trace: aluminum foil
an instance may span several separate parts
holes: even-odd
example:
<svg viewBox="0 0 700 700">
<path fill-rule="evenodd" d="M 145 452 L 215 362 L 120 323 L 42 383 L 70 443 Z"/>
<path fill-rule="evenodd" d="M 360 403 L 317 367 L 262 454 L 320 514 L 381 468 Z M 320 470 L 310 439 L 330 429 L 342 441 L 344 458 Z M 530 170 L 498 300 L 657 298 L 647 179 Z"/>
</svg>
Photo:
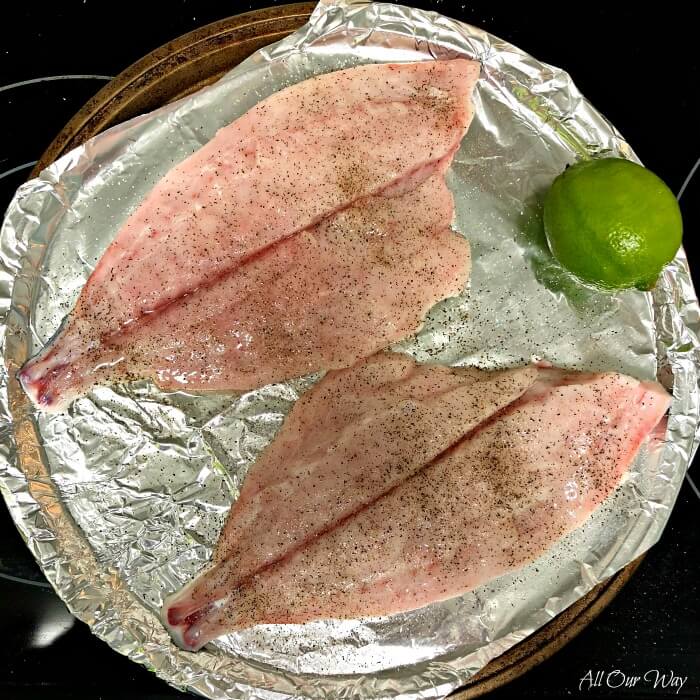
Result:
<svg viewBox="0 0 700 700">
<path fill-rule="evenodd" d="M 352 697 L 439 697 L 462 685 L 491 659 L 517 643 L 655 543 L 663 529 L 698 440 L 699 309 L 683 252 L 667 267 L 653 294 L 629 291 L 612 296 L 581 286 L 554 263 L 544 243 L 539 213 L 540 194 L 566 165 L 587 154 L 635 156 L 618 132 L 583 98 L 565 72 L 536 60 L 492 35 L 442 16 L 395 5 L 335 1 L 319 4 L 309 23 L 288 38 L 253 55 L 215 84 L 181 101 L 111 129 L 58 160 L 17 192 L 1 228 L 0 276 L 5 366 L 0 377 L 0 486 L 14 520 L 48 578 L 73 613 L 116 650 L 149 667 L 168 682 L 211 698 Z M 364 62 L 407 61 L 461 55 L 477 58 L 483 67 L 475 95 L 476 116 L 448 175 L 457 208 L 455 228 L 470 240 L 475 261 L 468 291 L 433 308 L 421 333 L 396 347 L 418 359 L 491 368 L 518 365 L 537 357 L 574 369 L 619 370 L 641 378 L 659 378 L 675 395 L 664 445 L 640 455 L 625 484 L 588 521 L 538 561 L 462 597 L 407 614 L 367 620 L 319 622 L 302 626 L 263 626 L 225 637 L 195 655 L 175 648 L 160 623 L 157 612 L 164 596 L 182 585 L 205 564 L 247 469 L 274 435 L 297 398 L 317 377 L 305 378 L 239 395 L 200 396 L 160 392 L 147 383 L 98 388 L 57 417 L 35 414 L 13 378 L 18 367 L 50 338 L 121 223 L 160 176 L 260 99 L 307 76 Z"/>
</svg>

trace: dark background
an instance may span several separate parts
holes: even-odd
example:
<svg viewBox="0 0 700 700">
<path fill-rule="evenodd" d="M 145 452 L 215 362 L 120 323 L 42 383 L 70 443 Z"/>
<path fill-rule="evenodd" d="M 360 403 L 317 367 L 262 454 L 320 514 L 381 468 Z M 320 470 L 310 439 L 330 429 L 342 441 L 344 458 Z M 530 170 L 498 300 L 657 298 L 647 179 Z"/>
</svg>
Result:
<svg viewBox="0 0 700 700">
<path fill-rule="evenodd" d="M 640 3 L 571 4 L 425 1 L 412 0 L 415 6 L 433 9 L 481 27 L 570 72 L 581 90 L 623 133 L 646 165 L 660 175 L 677 194 L 685 186 L 681 202 L 685 224 L 685 244 L 697 279 L 700 269 L 694 241 L 699 222 L 700 173 L 688 180 L 699 158 L 697 28 L 688 5 L 670 2 L 645 11 Z M 57 75 L 113 76 L 157 46 L 195 28 L 233 14 L 280 3 L 269 0 L 260 2 L 154 1 L 135 3 L 64 0 L 51 3 L 13 3 L 13 10 L 2 9 L 0 53 L 0 202 L 3 209 L 34 163 L 67 120 L 107 81 L 103 78 L 82 77 L 12 86 L 16 82 Z M 671 698 L 670 692 L 652 688 L 579 690 L 579 682 L 589 669 L 641 675 L 650 668 L 689 677 L 679 696 L 700 696 L 700 626 L 698 622 L 698 563 L 700 552 L 696 533 L 700 496 L 686 481 L 661 542 L 653 548 L 630 583 L 600 617 L 554 657 L 491 696 L 497 698 L 580 696 L 584 697 Z M 157 700 L 184 696 L 94 638 L 86 626 L 74 620 L 45 581 L 17 532 L 4 506 L 0 504 L 0 699 L 73 698 Z"/>
</svg>

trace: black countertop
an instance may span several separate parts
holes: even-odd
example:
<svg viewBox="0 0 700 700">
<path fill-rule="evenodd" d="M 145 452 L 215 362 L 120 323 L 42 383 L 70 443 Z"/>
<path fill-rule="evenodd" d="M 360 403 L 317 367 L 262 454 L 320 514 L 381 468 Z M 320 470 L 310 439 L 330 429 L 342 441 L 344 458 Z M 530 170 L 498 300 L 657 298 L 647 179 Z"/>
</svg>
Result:
<svg viewBox="0 0 700 700">
<path fill-rule="evenodd" d="M 681 198 L 685 224 L 685 243 L 696 278 L 700 263 L 694 238 L 700 228 L 700 173 L 693 177 L 700 153 L 697 89 L 699 82 L 696 24 L 687 5 L 674 2 L 645 11 L 640 4 L 597 3 L 595 9 L 555 3 L 521 3 L 413 1 L 416 6 L 433 9 L 481 27 L 513 43 L 540 59 L 570 71 L 580 89 L 623 133 L 646 165 L 660 175 Z M 53 137 L 67 121 L 108 79 L 160 44 L 197 27 L 235 13 L 279 3 L 269 0 L 258 2 L 171 1 L 109 4 L 92 0 L 64 0 L 59 3 L 14 3 L 12 11 L 3 10 L 3 40 L 0 46 L 0 111 L 3 137 L 0 146 L 0 196 L 3 208 Z M 663 538 L 650 552 L 635 576 L 600 617 L 554 657 L 491 696 L 501 698 L 562 696 L 652 698 L 700 696 L 700 642 L 698 570 L 700 555 L 697 533 L 700 492 L 686 480 Z M 0 509 L 0 699 L 80 698 L 152 700 L 185 696 L 111 650 L 71 616 L 46 582 L 15 529 L 4 505 Z M 688 678 L 677 694 L 677 686 L 653 688 L 656 673 Z M 603 687 L 595 687 L 587 680 L 604 671 Z M 632 687 L 613 687 L 634 676 L 643 678 Z"/>
</svg>

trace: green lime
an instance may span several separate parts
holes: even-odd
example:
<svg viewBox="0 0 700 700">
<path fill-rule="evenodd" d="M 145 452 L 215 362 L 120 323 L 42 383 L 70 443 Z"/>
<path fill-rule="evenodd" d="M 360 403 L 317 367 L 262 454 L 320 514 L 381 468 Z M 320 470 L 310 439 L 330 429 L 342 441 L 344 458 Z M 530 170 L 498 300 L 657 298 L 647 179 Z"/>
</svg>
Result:
<svg viewBox="0 0 700 700">
<path fill-rule="evenodd" d="M 680 210 L 674 195 L 661 179 L 641 165 L 619 158 L 582 161 L 570 167 L 555 179 L 544 201 L 544 226 L 550 249 L 560 263 L 582 280 L 607 288 L 635 287 L 646 290 L 653 287 L 664 265 L 672 260 L 681 244 L 682 224 Z"/>
</svg>

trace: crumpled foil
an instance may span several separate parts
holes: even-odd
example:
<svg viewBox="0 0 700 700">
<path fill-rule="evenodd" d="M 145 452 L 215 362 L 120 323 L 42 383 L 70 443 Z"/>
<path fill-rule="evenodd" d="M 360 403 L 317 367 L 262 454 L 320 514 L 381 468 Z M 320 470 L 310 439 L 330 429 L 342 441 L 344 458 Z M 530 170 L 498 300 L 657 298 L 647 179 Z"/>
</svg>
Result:
<svg viewBox="0 0 700 700">
<path fill-rule="evenodd" d="M 149 667 L 168 682 L 211 698 L 352 697 L 437 698 L 462 685 L 491 659 L 513 646 L 655 543 L 663 529 L 698 441 L 699 309 L 683 251 L 666 269 L 652 295 L 630 290 L 612 296 L 579 285 L 552 260 L 544 242 L 539 215 L 541 194 L 565 166 L 586 154 L 636 157 L 617 131 L 580 94 L 567 74 L 480 30 L 439 15 L 399 6 L 332 1 L 319 4 L 309 23 L 288 38 L 255 54 L 215 84 L 186 99 L 113 128 L 63 157 L 17 191 L 1 230 L 0 273 L 5 365 L 0 376 L 0 486 L 14 520 L 47 577 L 73 613 L 116 650 Z M 478 58 L 483 68 L 474 98 L 477 114 L 448 175 L 456 202 L 456 229 L 470 240 L 475 261 L 468 291 L 433 308 L 419 335 L 396 346 L 418 359 L 491 368 L 513 366 L 538 358 L 575 369 L 614 370 L 662 381 L 674 395 L 665 443 L 640 455 L 623 486 L 587 522 L 536 562 L 464 596 L 411 613 L 367 620 L 318 622 L 301 626 L 262 626 L 225 637 L 195 655 L 174 647 L 158 618 L 163 596 L 181 586 L 205 564 L 247 469 L 272 438 L 296 399 L 316 378 L 305 378 L 239 395 L 198 396 L 161 392 L 146 383 L 98 388 L 59 416 L 35 414 L 13 378 L 19 366 L 51 337 L 122 221 L 173 163 L 187 156 L 264 96 L 314 74 L 364 62 L 407 61 L 462 55 Z"/>
</svg>

